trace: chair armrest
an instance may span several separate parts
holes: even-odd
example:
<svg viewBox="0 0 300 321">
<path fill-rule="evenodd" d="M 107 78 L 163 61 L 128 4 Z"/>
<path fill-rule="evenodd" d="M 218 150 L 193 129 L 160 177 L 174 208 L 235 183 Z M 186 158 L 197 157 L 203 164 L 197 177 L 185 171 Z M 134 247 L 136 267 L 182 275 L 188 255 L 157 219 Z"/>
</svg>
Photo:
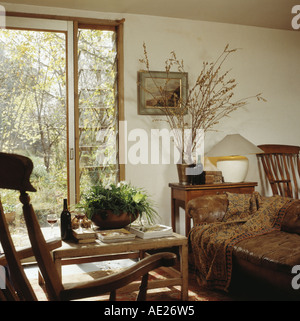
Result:
<svg viewBox="0 0 300 321">
<path fill-rule="evenodd" d="M 221 221 L 225 215 L 228 204 L 227 195 L 211 195 L 209 196 L 201 196 L 194 199 L 188 202 L 187 209 L 188 214 L 193 220 L 194 225 L 206 223 L 211 223 Z"/>
<path fill-rule="evenodd" d="M 151 271 L 161 266 L 173 266 L 176 261 L 176 256 L 174 253 L 166 252 L 162 252 L 160 253 L 154 254 L 147 257 L 130 267 L 125 269 L 121 272 L 108 276 L 104 277 L 100 279 L 86 282 L 80 282 L 73 284 L 64 284 L 64 289 L 61 293 L 61 300 L 71 300 L 101 295 L 106 293 L 111 292 L 128 284 Z"/>
<path fill-rule="evenodd" d="M 34 255 L 33 251 L 31 247 L 27 247 L 29 248 L 20 249 L 22 250 L 17 251 L 17 253 L 19 260 L 34 256 Z M 55 239 L 48 241 L 47 244 L 49 251 L 51 251 L 62 246 L 62 242 L 61 239 Z M 0 257 L 0 265 L 4 266 L 7 265 L 5 254 L 1 256 Z"/>
</svg>

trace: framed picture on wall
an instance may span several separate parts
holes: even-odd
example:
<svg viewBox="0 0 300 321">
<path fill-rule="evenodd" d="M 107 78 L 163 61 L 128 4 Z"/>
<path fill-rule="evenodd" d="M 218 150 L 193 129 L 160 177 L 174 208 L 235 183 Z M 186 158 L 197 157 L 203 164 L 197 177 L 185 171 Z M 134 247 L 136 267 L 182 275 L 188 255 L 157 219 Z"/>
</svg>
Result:
<svg viewBox="0 0 300 321">
<path fill-rule="evenodd" d="M 138 74 L 138 113 L 141 115 L 165 115 L 164 108 L 172 108 L 175 113 L 177 109 L 183 108 L 183 103 L 187 100 L 188 80 L 188 73 L 173 72 L 147 71 L 140 71 Z"/>
</svg>

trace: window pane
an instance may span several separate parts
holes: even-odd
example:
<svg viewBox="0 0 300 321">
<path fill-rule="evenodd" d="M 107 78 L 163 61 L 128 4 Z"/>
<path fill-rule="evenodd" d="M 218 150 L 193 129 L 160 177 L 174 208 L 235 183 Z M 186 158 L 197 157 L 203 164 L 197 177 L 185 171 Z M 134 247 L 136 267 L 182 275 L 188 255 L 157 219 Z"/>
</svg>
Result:
<svg viewBox="0 0 300 321">
<path fill-rule="evenodd" d="M 37 193 L 29 193 L 42 228 L 47 226 L 46 215 L 50 213 L 60 213 L 62 208 L 62 199 L 67 196 L 66 131 L 66 46 L 65 33 L 18 30 L 0 30 L 0 79 L 1 83 L 0 92 L 0 151 L 22 154 L 31 158 L 34 164 L 34 168 L 31 180 L 33 185 L 37 189 Z M 24 240 L 25 226 L 18 197 L 15 193 L 5 190 L 1 190 L 2 203 L 7 210 L 15 204 L 19 205 L 13 209 L 16 213 L 14 218 L 9 225 L 12 230 L 17 246 L 25 246 Z"/>
<path fill-rule="evenodd" d="M 78 61 L 79 115 L 79 149 L 80 193 L 85 192 L 90 186 L 101 182 L 105 183 L 116 182 L 118 175 L 118 168 L 116 151 L 117 149 L 117 136 L 118 117 L 117 113 L 116 96 L 117 92 L 116 88 L 117 70 L 115 32 L 102 30 L 79 29 L 78 38 Z"/>
</svg>

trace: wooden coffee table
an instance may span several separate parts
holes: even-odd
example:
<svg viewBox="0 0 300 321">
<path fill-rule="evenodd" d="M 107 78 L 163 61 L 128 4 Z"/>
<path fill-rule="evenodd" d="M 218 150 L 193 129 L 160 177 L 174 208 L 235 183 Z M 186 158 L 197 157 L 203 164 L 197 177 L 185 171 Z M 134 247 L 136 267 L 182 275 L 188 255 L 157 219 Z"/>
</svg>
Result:
<svg viewBox="0 0 300 321">
<path fill-rule="evenodd" d="M 75 264 L 100 261 L 105 261 L 114 259 L 137 258 L 141 258 L 145 256 L 149 250 L 166 249 L 173 247 L 178 247 L 179 251 L 180 267 L 179 271 L 173 268 L 166 268 L 170 272 L 171 278 L 160 280 L 149 281 L 148 289 L 157 288 L 179 285 L 181 286 L 181 299 L 185 301 L 188 300 L 188 243 L 186 237 L 175 233 L 169 237 L 165 237 L 150 239 L 142 239 L 137 237 L 133 240 L 129 241 L 114 243 L 104 243 L 98 240 L 96 242 L 87 244 L 81 244 L 69 242 L 62 242 L 62 247 L 54 250 L 53 255 L 54 262 L 61 278 L 61 269 L 62 265 Z"/>
</svg>

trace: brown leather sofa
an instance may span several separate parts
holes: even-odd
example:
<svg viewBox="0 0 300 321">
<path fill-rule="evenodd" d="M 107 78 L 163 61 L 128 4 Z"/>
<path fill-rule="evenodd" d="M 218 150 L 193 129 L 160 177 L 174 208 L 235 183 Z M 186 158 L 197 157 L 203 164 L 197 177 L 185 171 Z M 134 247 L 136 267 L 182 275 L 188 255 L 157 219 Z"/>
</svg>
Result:
<svg viewBox="0 0 300 321">
<path fill-rule="evenodd" d="M 294 289 L 292 285 L 292 279 L 294 278 L 294 285 L 300 284 L 300 201 L 296 201 L 290 206 L 284 218 L 280 231 L 277 231 L 240 241 L 234 246 L 233 255 L 233 263 L 232 276 L 230 290 L 237 287 L 243 291 L 247 291 L 250 284 L 259 293 L 263 289 L 272 293 L 276 293 L 289 299 L 292 298 L 300 299 L 300 290 Z M 188 213 L 193 220 L 194 224 L 209 223 L 222 221 L 228 205 L 227 195 L 216 195 L 214 196 L 204 196 L 191 200 L 188 204 Z M 298 278 L 296 273 L 292 274 L 292 267 L 299 264 Z"/>
</svg>

